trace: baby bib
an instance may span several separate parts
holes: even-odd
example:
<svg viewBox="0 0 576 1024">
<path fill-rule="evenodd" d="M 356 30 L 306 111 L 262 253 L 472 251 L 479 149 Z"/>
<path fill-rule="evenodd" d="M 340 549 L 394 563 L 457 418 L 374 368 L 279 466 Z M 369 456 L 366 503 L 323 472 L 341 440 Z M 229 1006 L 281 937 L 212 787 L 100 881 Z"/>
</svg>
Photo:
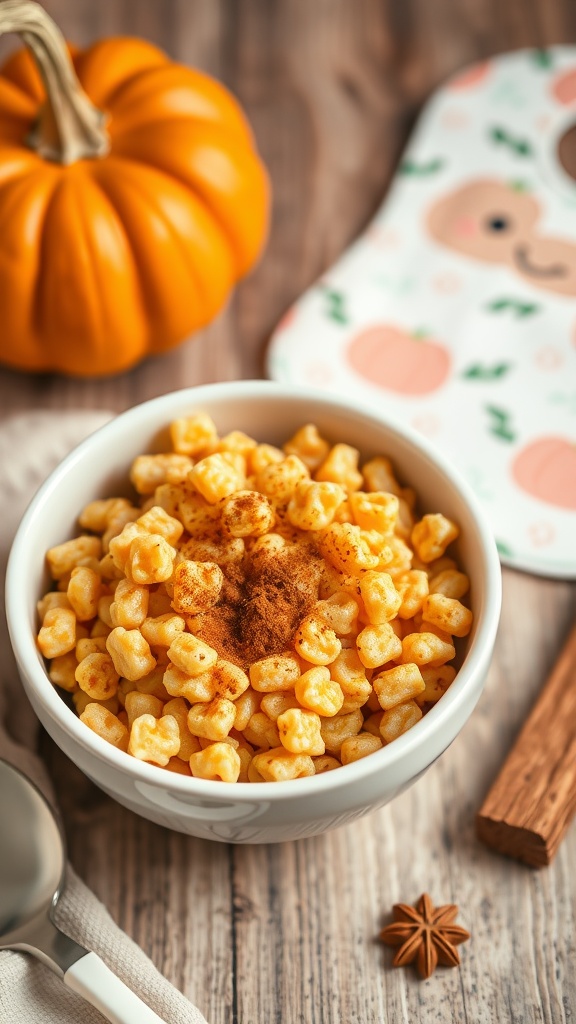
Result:
<svg viewBox="0 0 576 1024">
<path fill-rule="evenodd" d="M 485 506 L 504 564 L 561 579 L 576 577 L 576 47 L 560 46 L 544 51 L 518 51 L 470 67 L 446 83 L 427 103 L 386 199 L 365 233 L 286 314 L 271 338 L 267 360 L 268 375 L 283 382 L 307 384 L 350 395 L 389 411 L 424 434 L 453 460 Z"/>
</svg>

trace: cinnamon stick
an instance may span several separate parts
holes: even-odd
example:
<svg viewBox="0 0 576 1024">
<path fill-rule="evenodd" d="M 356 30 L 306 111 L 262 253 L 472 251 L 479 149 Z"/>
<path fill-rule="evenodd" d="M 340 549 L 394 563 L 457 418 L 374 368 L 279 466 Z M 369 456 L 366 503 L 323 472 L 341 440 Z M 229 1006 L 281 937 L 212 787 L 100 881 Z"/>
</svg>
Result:
<svg viewBox="0 0 576 1024">
<path fill-rule="evenodd" d="M 576 629 L 575 625 L 540 695 L 477 816 L 477 835 L 484 842 L 499 852 L 536 867 L 545 866 L 551 862 L 576 810 Z"/>
</svg>

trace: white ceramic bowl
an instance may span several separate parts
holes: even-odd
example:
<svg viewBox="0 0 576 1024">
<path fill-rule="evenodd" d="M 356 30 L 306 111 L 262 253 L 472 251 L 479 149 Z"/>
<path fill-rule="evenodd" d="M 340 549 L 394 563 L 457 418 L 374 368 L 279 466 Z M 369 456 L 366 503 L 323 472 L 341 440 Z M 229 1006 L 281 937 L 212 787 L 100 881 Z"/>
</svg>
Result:
<svg viewBox="0 0 576 1024">
<path fill-rule="evenodd" d="M 79 445 L 56 469 L 36 495 L 26 513 L 14 541 L 7 574 L 7 615 L 11 638 L 25 690 L 39 718 L 58 746 L 102 789 L 126 807 L 164 826 L 204 838 L 243 843 L 275 842 L 311 836 L 346 823 L 386 803 L 419 778 L 455 738 L 479 700 L 493 649 L 501 603 L 501 574 L 495 544 L 474 496 L 454 470 L 418 435 L 389 419 L 385 412 L 369 411 L 359 405 L 312 391 L 296 390 L 267 382 L 253 381 L 201 386 L 162 396 L 120 415 Z M 359 448 L 365 458 L 383 452 L 391 457 L 403 482 L 416 488 L 422 510 L 440 510 L 461 525 L 458 556 L 471 579 L 471 601 L 475 619 L 461 669 L 449 690 L 415 727 L 385 748 L 359 761 L 318 776 L 280 783 L 228 784 L 179 776 L 120 752 L 88 729 L 65 703 L 50 681 L 34 642 L 37 629 L 35 603 L 50 585 L 44 568 L 46 549 L 75 534 L 78 512 L 91 499 L 127 492 L 127 473 L 135 455 L 162 448 L 159 436 L 170 420 L 200 408 L 209 411 L 222 434 L 238 428 L 264 442 L 281 443 L 305 422 L 314 421 L 330 440 L 346 441 Z"/>
</svg>

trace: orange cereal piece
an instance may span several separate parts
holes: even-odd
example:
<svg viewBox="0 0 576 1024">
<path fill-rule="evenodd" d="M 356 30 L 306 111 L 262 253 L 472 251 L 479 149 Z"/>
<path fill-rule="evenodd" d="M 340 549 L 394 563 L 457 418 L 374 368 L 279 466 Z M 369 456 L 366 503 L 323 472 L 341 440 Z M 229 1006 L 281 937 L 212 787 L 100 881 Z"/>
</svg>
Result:
<svg viewBox="0 0 576 1024">
<path fill-rule="evenodd" d="M 220 566 L 213 562 L 201 562 L 186 560 L 178 564 L 174 572 L 174 588 L 173 607 L 176 612 L 188 615 L 205 611 L 218 602 L 224 579 L 224 575 Z"/>
<path fill-rule="evenodd" d="M 109 653 L 93 653 L 88 655 L 76 666 L 75 677 L 81 689 L 94 699 L 101 700 L 107 700 L 116 695 L 118 687 L 119 677 Z"/>
<path fill-rule="evenodd" d="M 423 621 L 428 622 L 449 633 L 458 637 L 463 637 L 469 634 L 472 625 L 473 617 L 472 612 L 458 600 L 438 592 L 429 595 L 423 603 Z"/>
<path fill-rule="evenodd" d="M 238 781 L 242 765 L 240 756 L 230 744 L 221 742 L 214 742 L 199 752 L 191 755 L 189 762 L 191 771 L 193 776 L 197 778 L 208 779 L 233 783 Z"/>
<path fill-rule="evenodd" d="M 252 764 L 263 780 L 267 782 L 276 781 L 285 781 L 310 776 L 315 774 L 314 764 L 310 755 L 293 753 L 280 746 L 254 756 Z"/>
<path fill-rule="evenodd" d="M 413 527 L 411 537 L 416 553 L 423 563 L 428 563 L 443 556 L 447 546 L 459 536 L 459 530 L 455 523 L 439 513 L 427 514 Z"/>
<path fill-rule="evenodd" d="M 422 693 L 426 687 L 418 666 L 414 664 L 404 664 L 380 673 L 373 679 L 373 686 L 381 708 L 386 711 Z"/>
<path fill-rule="evenodd" d="M 79 716 L 82 722 L 105 740 L 121 750 L 126 751 L 128 747 L 128 741 L 129 737 L 128 730 L 119 719 L 119 718 L 100 704 L 94 702 L 88 704 Z"/>
<path fill-rule="evenodd" d="M 380 732 L 383 739 L 386 743 L 391 742 L 414 726 L 422 717 L 422 712 L 415 701 L 409 701 L 384 712 L 380 725 Z"/>
</svg>

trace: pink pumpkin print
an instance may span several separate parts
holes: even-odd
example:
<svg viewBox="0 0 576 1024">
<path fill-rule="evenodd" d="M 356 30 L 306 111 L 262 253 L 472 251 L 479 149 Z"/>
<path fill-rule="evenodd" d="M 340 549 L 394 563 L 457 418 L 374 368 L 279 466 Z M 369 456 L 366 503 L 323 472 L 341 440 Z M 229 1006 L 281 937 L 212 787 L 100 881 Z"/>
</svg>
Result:
<svg viewBox="0 0 576 1024">
<path fill-rule="evenodd" d="M 544 437 L 530 443 L 520 451 L 513 461 L 511 469 L 512 475 L 518 486 L 533 497 L 560 508 L 576 511 L 576 443 L 561 437 Z"/>
<path fill-rule="evenodd" d="M 563 105 L 571 105 L 576 99 L 576 67 L 559 74 L 554 80 L 552 87 L 553 94 L 556 100 Z"/>
<path fill-rule="evenodd" d="M 423 395 L 438 389 L 445 382 L 450 370 L 450 357 L 448 351 L 436 341 L 410 334 L 391 325 L 378 325 L 366 329 L 355 337 L 350 344 L 347 353 L 348 362 L 358 374 L 378 386 L 397 393 L 409 396 Z"/>
<path fill-rule="evenodd" d="M 488 74 L 490 67 L 490 61 L 482 61 L 469 66 L 448 81 L 448 88 L 457 90 L 473 89 L 483 81 Z"/>
</svg>

